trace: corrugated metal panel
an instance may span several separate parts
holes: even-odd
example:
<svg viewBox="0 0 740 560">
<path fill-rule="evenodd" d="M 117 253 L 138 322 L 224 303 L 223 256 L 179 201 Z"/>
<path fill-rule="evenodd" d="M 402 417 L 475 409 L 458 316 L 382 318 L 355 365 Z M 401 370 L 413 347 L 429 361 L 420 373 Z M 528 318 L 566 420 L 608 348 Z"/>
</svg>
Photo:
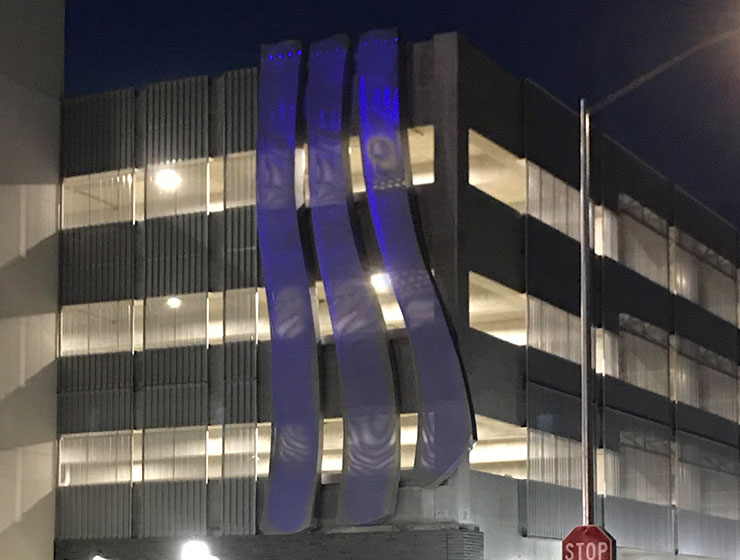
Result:
<svg viewBox="0 0 740 560">
<path fill-rule="evenodd" d="M 147 268 L 146 236 L 147 226 L 146 228 L 147 221 L 140 221 L 135 224 L 134 239 L 134 298 L 137 299 L 144 299 L 146 295 Z"/>
<path fill-rule="evenodd" d="M 379 529 L 359 532 L 308 532 L 283 538 L 266 538 L 260 535 L 251 538 L 210 536 L 206 540 L 212 553 L 222 560 L 348 560 L 373 560 L 390 558 L 396 560 L 483 560 L 483 532 L 471 529 L 445 528 L 437 529 L 430 527 L 424 530 L 391 531 Z M 81 541 L 59 541 L 56 547 L 56 559 L 61 560 L 90 560 L 94 555 L 102 552 L 108 559 L 173 560 L 180 558 L 183 541 L 179 539 L 149 538 L 140 539 Z M 533 543 L 525 543 L 535 550 L 553 550 L 557 544 L 538 546 Z M 527 558 L 545 559 L 545 553 L 539 555 L 535 553 Z M 517 558 L 516 553 L 503 558 Z M 495 544 L 498 550 L 504 545 Z"/>
<path fill-rule="evenodd" d="M 56 539 L 127 538 L 131 536 L 131 486 L 127 484 L 111 484 L 104 485 L 59 487 L 57 491 Z"/>
<path fill-rule="evenodd" d="M 144 168 L 147 163 L 147 133 L 148 129 L 147 124 L 147 93 L 146 89 L 140 89 L 135 91 L 135 130 L 134 153 L 135 167 L 140 168 Z"/>
<path fill-rule="evenodd" d="M 72 433 L 132 429 L 133 375 L 133 361 L 131 353 L 114 353 L 66 357 L 59 359 L 58 394 L 58 433 Z"/>
<path fill-rule="evenodd" d="M 617 541 L 621 546 L 658 551 L 672 552 L 674 548 L 673 519 L 673 513 L 670 506 L 652 504 L 628 499 L 607 496 L 604 501 L 604 515 L 606 527 L 612 536 L 619 537 Z"/>
<path fill-rule="evenodd" d="M 207 291 L 207 279 L 208 260 L 207 247 L 207 216 L 204 212 L 159 218 L 146 221 L 144 227 L 146 263 L 145 275 L 146 279 L 145 292 L 146 297 L 174 294 L 195 293 Z"/>
<path fill-rule="evenodd" d="M 209 83 L 206 75 L 181 80 L 154 84 L 147 87 L 144 94 L 146 101 L 146 156 L 148 164 L 174 160 L 201 158 L 208 156 L 209 98 Z"/>
<path fill-rule="evenodd" d="M 579 432 L 578 399 L 560 392 L 529 383 L 527 387 L 528 461 L 528 479 L 526 483 L 526 503 L 522 505 L 526 513 L 526 531 L 529 536 L 562 539 L 581 521 L 581 491 L 576 487 L 580 477 L 580 456 L 575 452 L 580 449 Z"/>
<path fill-rule="evenodd" d="M 134 225 L 130 223 L 116 223 L 61 231 L 60 258 L 60 300 L 62 305 L 103 301 L 113 301 L 133 298 L 134 252 Z"/>
<path fill-rule="evenodd" d="M 255 487 L 253 478 L 227 478 L 223 480 L 223 485 L 222 534 L 227 535 L 244 535 L 250 533 L 252 524 L 251 517 L 252 506 L 251 505 L 254 499 Z"/>
<path fill-rule="evenodd" d="M 222 75 L 212 79 L 210 83 L 209 100 L 209 152 L 211 156 L 220 156 L 224 154 L 225 145 L 225 76 Z"/>
<path fill-rule="evenodd" d="M 677 430 L 675 452 L 677 459 L 674 490 L 677 510 L 678 553 L 685 555 L 698 556 L 729 560 L 738 558 L 738 498 L 740 486 L 740 466 L 738 462 L 738 449 L 734 446 L 725 445 Z"/>
<path fill-rule="evenodd" d="M 143 376 L 141 390 L 143 394 L 143 416 L 140 427 L 145 428 L 206 425 L 208 421 L 208 380 L 206 346 L 187 346 L 183 347 L 148 350 L 143 353 Z"/>
<path fill-rule="evenodd" d="M 209 292 L 224 291 L 225 256 L 225 212 L 215 212 L 208 215 L 208 274 Z"/>
<path fill-rule="evenodd" d="M 604 526 L 622 546 L 656 551 L 673 552 L 675 539 L 671 503 L 671 443 L 673 436 L 671 428 L 605 407 L 603 411 L 602 446 L 606 495 L 603 499 L 604 507 Z M 645 473 L 649 473 L 650 483 L 645 485 L 640 478 Z"/>
<path fill-rule="evenodd" d="M 259 422 L 271 422 L 273 417 L 271 396 L 272 392 L 271 360 L 272 362 L 272 347 L 270 339 L 265 341 L 260 341 L 257 345 L 257 416 Z"/>
<path fill-rule="evenodd" d="M 134 89 L 126 89 L 96 95 L 65 100 L 62 107 L 62 169 L 64 177 L 134 167 Z"/>
<path fill-rule="evenodd" d="M 253 416 L 255 411 L 251 411 L 252 393 L 252 387 L 254 376 L 253 368 L 256 363 L 256 345 L 249 341 L 228 343 L 224 345 L 224 423 L 229 424 L 247 423 L 255 420 Z"/>
<path fill-rule="evenodd" d="M 237 153 L 256 149 L 258 88 L 258 68 L 249 68 L 226 73 L 225 78 L 225 143 L 226 153 Z"/>
<path fill-rule="evenodd" d="M 581 490 L 531 480 L 527 480 L 526 518 L 526 532 L 527 536 L 563 539 L 576 526 L 581 522 Z"/>
<path fill-rule="evenodd" d="M 197 480 L 179 481 L 149 482 L 140 484 L 139 521 L 140 519 L 139 537 L 192 537 L 206 534 L 206 506 L 207 502 L 205 481 Z"/>
<path fill-rule="evenodd" d="M 261 273 L 261 262 L 259 256 L 256 226 L 256 211 L 254 206 L 245 206 L 241 207 L 230 208 L 225 211 L 225 289 L 233 289 L 257 286 Z"/>
<path fill-rule="evenodd" d="M 209 425 L 222 425 L 224 422 L 224 370 L 225 350 L 223 345 L 212 345 L 207 348 L 208 370 L 208 409 Z"/>
</svg>

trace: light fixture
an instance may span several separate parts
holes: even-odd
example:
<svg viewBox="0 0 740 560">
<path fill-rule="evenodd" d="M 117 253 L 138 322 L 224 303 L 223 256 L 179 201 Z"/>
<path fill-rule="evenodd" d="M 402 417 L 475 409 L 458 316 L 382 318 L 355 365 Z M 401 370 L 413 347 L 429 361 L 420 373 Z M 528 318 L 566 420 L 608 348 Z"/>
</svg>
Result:
<svg viewBox="0 0 740 560">
<path fill-rule="evenodd" d="M 211 555 L 209 547 L 205 542 L 197 540 L 192 540 L 185 542 L 181 550 L 181 560 L 218 560 L 217 557 Z"/>
<path fill-rule="evenodd" d="M 107 560 L 106 558 L 99 554 L 97 554 L 93 556 L 92 560 Z"/>
<path fill-rule="evenodd" d="M 391 287 L 391 283 L 389 275 L 386 273 L 377 273 L 370 276 L 372 277 L 370 279 L 373 287 L 377 293 L 387 293 Z"/>
<path fill-rule="evenodd" d="M 172 309 L 177 309 L 181 306 L 182 302 L 180 298 L 174 297 L 170 297 L 167 301 L 167 305 Z"/>
<path fill-rule="evenodd" d="M 155 184 L 161 189 L 165 191 L 174 191 L 182 184 L 182 178 L 179 173 L 172 169 L 166 168 L 158 171 L 155 176 L 154 179 Z"/>
</svg>

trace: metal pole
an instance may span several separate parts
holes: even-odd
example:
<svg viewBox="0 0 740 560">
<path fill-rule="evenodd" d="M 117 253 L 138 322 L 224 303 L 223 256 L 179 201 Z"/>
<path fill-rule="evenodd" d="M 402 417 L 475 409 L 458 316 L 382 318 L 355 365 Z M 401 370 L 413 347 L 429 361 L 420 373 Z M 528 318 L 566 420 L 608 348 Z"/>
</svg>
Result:
<svg viewBox="0 0 740 560">
<path fill-rule="evenodd" d="M 587 111 L 585 99 L 581 99 L 580 105 L 580 309 L 581 343 L 581 420 L 583 525 L 594 525 L 594 463 L 593 424 L 591 420 L 590 403 L 592 380 L 592 370 L 591 365 L 592 343 L 590 326 L 591 322 L 591 234 L 590 173 L 590 116 Z"/>
</svg>

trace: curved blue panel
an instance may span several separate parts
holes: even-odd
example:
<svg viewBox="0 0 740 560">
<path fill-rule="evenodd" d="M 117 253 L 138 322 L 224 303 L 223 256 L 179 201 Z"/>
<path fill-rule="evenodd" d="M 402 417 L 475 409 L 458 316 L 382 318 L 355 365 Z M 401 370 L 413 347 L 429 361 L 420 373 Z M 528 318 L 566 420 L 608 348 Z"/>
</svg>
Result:
<svg viewBox="0 0 740 560">
<path fill-rule="evenodd" d="M 339 523 L 364 524 L 376 522 L 394 513 L 400 475 L 400 425 L 387 340 L 379 303 L 358 255 L 349 212 L 351 189 L 346 137 L 343 133 L 343 119 L 348 41 L 345 37 L 334 37 L 312 45 L 309 61 L 309 74 L 305 106 L 308 129 L 311 209 L 318 260 L 326 292 L 337 352 L 342 386 L 344 429 L 343 465 L 338 518 Z"/>
<path fill-rule="evenodd" d="M 317 344 L 307 273 L 300 236 L 296 209 L 295 180 L 296 113 L 301 73 L 301 50 L 298 42 L 286 42 L 262 48 L 259 99 L 257 154 L 257 214 L 259 239 L 270 320 L 272 381 L 272 440 L 268 486 L 260 527 L 265 533 L 285 533 L 301 531 L 312 526 L 319 469 L 322 424 L 318 377 Z"/>
<path fill-rule="evenodd" d="M 424 263 L 415 233 L 407 191 L 410 179 L 401 138 L 399 107 L 398 70 L 398 40 L 395 31 L 375 31 L 364 34 L 360 39 L 356 57 L 359 88 L 362 156 L 369 203 L 376 233 L 386 268 L 404 318 L 416 366 L 419 421 L 414 477 L 417 484 L 430 485 L 439 483 L 453 473 L 469 450 L 472 442 L 472 419 L 467 392 L 459 358 L 435 288 Z"/>
</svg>

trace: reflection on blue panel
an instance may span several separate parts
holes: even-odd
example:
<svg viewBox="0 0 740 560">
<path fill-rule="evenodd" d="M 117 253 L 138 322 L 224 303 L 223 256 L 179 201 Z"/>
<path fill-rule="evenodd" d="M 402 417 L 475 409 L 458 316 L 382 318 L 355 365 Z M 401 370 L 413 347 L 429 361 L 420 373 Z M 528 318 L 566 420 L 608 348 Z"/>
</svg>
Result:
<svg viewBox="0 0 740 560">
<path fill-rule="evenodd" d="M 316 338 L 308 280 L 298 225 L 294 187 L 295 179 L 296 111 L 301 74 L 301 50 L 298 42 L 286 42 L 263 48 L 260 69 L 257 162 L 257 211 L 259 240 L 271 326 L 272 406 L 272 441 L 268 487 L 260 526 L 264 533 L 284 533 L 300 531 L 312 525 L 318 480 L 321 439 L 321 420 Z"/>
<path fill-rule="evenodd" d="M 442 481 L 453 473 L 467 453 L 472 442 L 472 418 L 461 365 L 449 328 L 434 286 L 423 261 L 414 228 L 406 186 L 410 184 L 409 172 L 401 140 L 398 79 L 398 41 L 395 31 L 375 31 L 364 34 L 360 39 L 356 58 L 359 81 L 362 157 L 369 202 L 376 233 L 387 271 L 404 318 L 416 366 L 419 407 L 419 426 L 414 473 L 417 484 L 432 485 Z"/>
<path fill-rule="evenodd" d="M 348 40 L 344 37 L 334 37 L 312 45 L 309 61 L 309 74 L 306 99 L 306 115 L 308 128 L 311 210 L 319 265 L 326 291 L 341 375 L 344 423 L 343 465 L 338 519 L 340 523 L 365 524 L 379 521 L 394 513 L 400 473 L 400 447 L 399 418 L 385 329 L 377 297 L 362 266 L 355 243 L 349 210 L 351 187 L 346 140 L 343 130 L 343 117 Z"/>
</svg>

